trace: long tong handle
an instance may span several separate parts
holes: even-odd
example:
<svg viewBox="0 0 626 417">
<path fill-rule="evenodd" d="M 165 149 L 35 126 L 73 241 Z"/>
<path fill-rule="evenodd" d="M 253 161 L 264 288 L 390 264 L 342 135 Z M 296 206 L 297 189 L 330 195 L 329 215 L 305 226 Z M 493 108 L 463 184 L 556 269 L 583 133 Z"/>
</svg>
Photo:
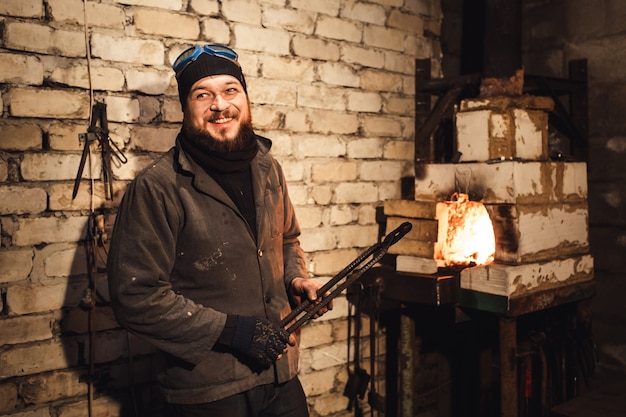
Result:
<svg viewBox="0 0 626 417">
<path fill-rule="evenodd" d="M 307 299 L 305 300 L 281 321 L 280 326 L 284 328 L 288 325 L 287 332 L 292 333 L 300 327 L 308 320 L 326 306 L 345 289 L 353 283 L 357 281 L 363 273 L 370 269 L 381 260 L 391 246 L 396 243 L 402 238 L 411 230 L 412 226 L 409 222 L 404 222 L 397 228 L 387 235 L 383 241 L 370 247 L 324 285 L 317 291 L 318 301 L 317 303 Z M 369 256 L 374 256 L 363 267 L 358 268 Z M 343 283 L 337 284 L 349 274 L 351 274 Z M 306 310 L 305 314 L 297 320 L 295 319 Z M 314 308 L 310 306 L 315 303 Z"/>
</svg>

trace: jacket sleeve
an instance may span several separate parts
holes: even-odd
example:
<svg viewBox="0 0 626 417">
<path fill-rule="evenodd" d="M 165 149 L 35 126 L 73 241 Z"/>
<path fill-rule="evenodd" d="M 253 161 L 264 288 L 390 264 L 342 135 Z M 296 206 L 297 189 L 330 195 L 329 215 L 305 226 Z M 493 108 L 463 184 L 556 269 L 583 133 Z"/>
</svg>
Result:
<svg viewBox="0 0 626 417">
<path fill-rule="evenodd" d="M 145 339 L 159 349 L 196 365 L 212 348 L 225 325 L 226 315 L 198 304 L 174 292 L 170 282 L 170 272 L 175 261 L 177 236 L 182 219 L 182 211 L 167 193 L 162 192 L 160 187 L 149 181 L 151 175 L 142 175 L 129 185 L 118 211 L 110 246 L 107 266 L 111 299 L 114 312 L 119 323 L 129 331 Z"/>
</svg>

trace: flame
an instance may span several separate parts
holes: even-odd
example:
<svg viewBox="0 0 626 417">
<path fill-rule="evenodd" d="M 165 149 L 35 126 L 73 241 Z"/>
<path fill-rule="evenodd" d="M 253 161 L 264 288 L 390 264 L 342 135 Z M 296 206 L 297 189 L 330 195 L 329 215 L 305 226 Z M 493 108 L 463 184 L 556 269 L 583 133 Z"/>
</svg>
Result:
<svg viewBox="0 0 626 417">
<path fill-rule="evenodd" d="M 495 238 L 492 224 L 488 212 L 482 203 L 470 201 L 468 195 L 456 192 L 452 197 L 453 201 L 446 202 L 447 208 L 447 228 L 444 243 L 441 252 L 445 265 L 484 265 L 493 262 L 495 251 Z"/>
</svg>

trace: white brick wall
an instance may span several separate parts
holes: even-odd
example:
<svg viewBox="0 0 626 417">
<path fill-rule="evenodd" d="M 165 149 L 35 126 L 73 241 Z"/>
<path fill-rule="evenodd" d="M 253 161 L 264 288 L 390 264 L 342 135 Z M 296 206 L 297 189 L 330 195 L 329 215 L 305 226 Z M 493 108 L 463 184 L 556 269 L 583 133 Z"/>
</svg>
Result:
<svg viewBox="0 0 626 417">
<path fill-rule="evenodd" d="M 4 0 L 0 2 L 3 37 L 0 43 L 0 110 L 0 289 L 0 416 L 66 417 L 87 415 L 87 385 L 83 380 L 88 359 L 87 311 L 78 307 L 88 285 L 85 245 L 89 210 L 105 211 L 108 233 L 127 182 L 173 144 L 183 116 L 170 64 L 183 49 L 196 43 L 221 42 L 237 48 L 247 81 L 256 130 L 274 141 L 272 152 L 281 160 L 303 230 L 302 240 L 311 277 L 325 280 L 337 273 L 378 238 L 374 211 L 387 199 L 400 197 L 400 177 L 412 171 L 413 139 L 414 60 L 440 49 L 431 36 L 424 37 L 424 27 L 436 34 L 441 11 L 436 0 L 379 0 L 371 3 L 342 0 L 240 0 L 224 2 L 213 0 Z M 346 299 L 337 298 L 333 312 L 303 328 L 302 378 L 313 416 L 345 416 L 347 400 L 341 393 L 346 382 Z M 128 349 L 139 355 L 135 367 L 141 397 L 151 396 L 142 384 L 151 382 L 150 348 L 133 339 L 129 348 L 125 333 L 117 328 L 107 303 L 106 273 L 96 275 L 99 305 L 95 311 L 97 367 L 110 374 L 110 389 L 127 390 Z M 70 198 L 83 146 L 77 136 L 87 131 L 92 100 L 106 103 L 111 138 L 129 159 L 127 164 L 114 164 L 114 199 L 105 199 L 99 148 L 93 143 L 91 170 L 87 164 L 76 199 Z M 119 415 L 120 401 L 105 391 L 92 405 L 96 415 Z M 581 191 L 573 188 L 562 193 L 575 196 Z M 440 68 L 436 56 L 432 68 Z"/>
</svg>

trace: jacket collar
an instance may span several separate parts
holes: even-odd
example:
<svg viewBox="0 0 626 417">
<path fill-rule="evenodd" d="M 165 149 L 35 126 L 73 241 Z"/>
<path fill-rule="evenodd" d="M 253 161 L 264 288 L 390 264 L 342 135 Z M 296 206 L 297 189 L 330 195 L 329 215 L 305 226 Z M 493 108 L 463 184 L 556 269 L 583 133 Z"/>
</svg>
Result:
<svg viewBox="0 0 626 417">
<path fill-rule="evenodd" d="M 210 175 L 187 155 L 180 145 L 181 137 L 180 132 L 175 143 L 176 158 L 181 169 L 189 173 L 193 176 L 193 185 L 199 191 L 213 197 L 239 212 L 235 204 L 226 193 Z M 267 184 L 268 173 L 272 163 L 272 159 L 269 153 L 272 143 L 270 139 L 256 135 L 257 142 L 259 146 L 259 150 L 251 163 L 252 183 L 257 213 L 257 224 L 259 219 L 259 210 L 263 205 L 264 190 Z"/>
</svg>

